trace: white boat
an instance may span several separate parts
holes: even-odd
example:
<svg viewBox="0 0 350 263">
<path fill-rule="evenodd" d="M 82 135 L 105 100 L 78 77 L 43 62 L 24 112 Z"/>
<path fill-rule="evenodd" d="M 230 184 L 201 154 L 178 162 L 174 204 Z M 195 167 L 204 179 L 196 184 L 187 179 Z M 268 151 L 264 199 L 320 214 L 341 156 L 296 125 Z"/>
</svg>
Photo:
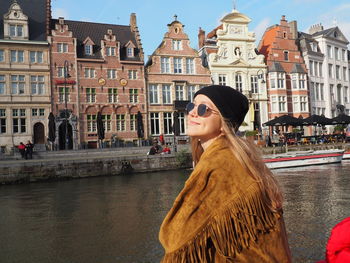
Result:
<svg viewBox="0 0 350 263">
<path fill-rule="evenodd" d="M 338 163 L 342 161 L 344 153 L 344 150 L 333 149 L 335 150 L 302 151 L 296 152 L 290 152 L 283 154 L 264 156 L 264 161 L 268 168 L 272 169 L 281 168 L 294 167 L 314 165 L 336 163 Z"/>
<path fill-rule="evenodd" d="M 350 151 L 346 151 L 345 153 L 344 151 L 343 160 L 345 159 L 350 160 Z"/>
</svg>

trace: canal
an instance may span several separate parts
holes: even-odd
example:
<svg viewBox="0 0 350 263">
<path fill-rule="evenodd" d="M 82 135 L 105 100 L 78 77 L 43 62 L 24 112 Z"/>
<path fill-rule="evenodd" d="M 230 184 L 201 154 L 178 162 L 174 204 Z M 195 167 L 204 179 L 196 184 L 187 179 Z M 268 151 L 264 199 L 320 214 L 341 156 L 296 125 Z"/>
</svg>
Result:
<svg viewBox="0 0 350 263">
<path fill-rule="evenodd" d="M 160 262 L 163 252 L 158 240 L 158 233 L 161 222 L 181 189 L 190 171 L 189 170 L 95 178 L 21 185 L 8 185 L 0 187 L 0 263 L 7 263 L 147 263 Z M 324 258 L 324 250 L 330 229 L 339 221 L 350 215 L 350 161 L 340 164 L 276 170 L 274 172 L 284 193 L 284 214 L 294 263 L 313 262 Z"/>
</svg>

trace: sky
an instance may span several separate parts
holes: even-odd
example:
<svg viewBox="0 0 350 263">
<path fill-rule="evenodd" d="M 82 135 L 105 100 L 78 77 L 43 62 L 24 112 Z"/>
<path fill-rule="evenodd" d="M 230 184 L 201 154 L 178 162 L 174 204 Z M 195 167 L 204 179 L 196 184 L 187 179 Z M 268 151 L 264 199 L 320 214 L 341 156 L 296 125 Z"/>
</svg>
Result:
<svg viewBox="0 0 350 263">
<path fill-rule="evenodd" d="M 200 26 L 207 33 L 219 25 L 222 18 L 233 10 L 234 4 L 239 12 L 245 14 L 252 20 L 248 30 L 255 33 L 258 44 L 266 28 L 275 24 L 279 24 L 282 15 L 285 15 L 288 21 L 296 20 L 298 24 L 298 31 L 307 32 L 312 25 L 321 23 L 326 29 L 337 25 L 349 41 L 350 39 L 350 0 L 344 0 L 235 0 L 179 0 L 175 1 L 163 0 L 135 0 L 131 1 L 121 0 L 52 0 L 52 14 L 53 18 L 63 17 L 68 20 L 82 21 L 123 25 L 129 25 L 131 13 L 136 13 L 137 22 L 145 55 L 145 61 L 154 51 L 161 42 L 168 29 L 167 25 L 174 21 L 174 15 L 177 15 L 177 19 L 185 26 L 184 30 L 189 36 L 191 47 L 198 49 L 198 31 Z"/>
</svg>

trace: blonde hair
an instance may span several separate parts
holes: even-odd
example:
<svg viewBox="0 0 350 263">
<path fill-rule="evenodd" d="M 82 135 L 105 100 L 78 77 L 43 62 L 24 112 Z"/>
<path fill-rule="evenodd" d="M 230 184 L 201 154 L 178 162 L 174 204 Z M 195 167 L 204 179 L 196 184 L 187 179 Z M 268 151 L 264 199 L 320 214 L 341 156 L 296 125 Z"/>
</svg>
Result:
<svg viewBox="0 0 350 263">
<path fill-rule="evenodd" d="M 229 120 L 225 120 L 220 114 L 222 122 L 223 137 L 225 138 L 234 156 L 244 168 L 248 171 L 247 174 L 253 178 L 257 182 L 262 193 L 263 194 L 264 202 L 272 211 L 277 211 L 281 209 L 282 205 L 282 195 L 276 180 L 270 170 L 266 167 L 256 146 L 252 143 L 243 138 L 236 136 L 236 129 Z M 199 140 L 192 137 L 191 144 L 193 161 L 195 165 L 198 163 L 201 156 L 204 151 Z"/>
</svg>

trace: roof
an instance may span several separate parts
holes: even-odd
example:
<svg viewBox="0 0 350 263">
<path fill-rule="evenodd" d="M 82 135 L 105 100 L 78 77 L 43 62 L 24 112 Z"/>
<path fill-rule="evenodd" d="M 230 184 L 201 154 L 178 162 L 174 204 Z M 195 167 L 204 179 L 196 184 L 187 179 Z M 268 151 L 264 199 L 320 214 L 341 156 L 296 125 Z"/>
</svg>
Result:
<svg viewBox="0 0 350 263">
<path fill-rule="evenodd" d="M 98 23 L 67 20 L 64 20 L 64 23 L 68 25 L 68 30 L 73 32 L 73 37 L 77 38 L 77 54 L 78 58 L 95 58 L 97 59 L 102 58 L 101 49 L 101 41 L 107 33 L 107 29 L 111 29 L 116 38 L 120 43 L 120 54 L 121 60 L 136 61 L 141 61 L 137 42 L 135 36 L 134 32 L 132 32 L 130 26 Z M 83 42 L 89 37 L 94 43 L 93 55 L 85 55 Z M 126 44 L 130 41 L 135 45 L 135 57 L 130 58 L 126 56 L 125 44 Z M 54 28 L 55 24 L 59 22 L 58 19 L 52 19 L 52 28 Z"/>
<path fill-rule="evenodd" d="M 269 68 L 269 72 L 285 72 L 284 68 L 282 66 L 279 62 L 273 62 L 273 63 Z"/>
<path fill-rule="evenodd" d="M 297 63 L 294 63 L 293 67 L 291 71 L 291 73 L 301 73 L 306 74 L 305 70 L 304 69 L 301 64 Z"/>
<path fill-rule="evenodd" d="M 24 14 L 28 16 L 29 36 L 29 40 L 36 41 L 47 41 L 46 31 L 47 27 L 46 21 L 47 17 L 47 0 L 17 0 L 17 2 L 20 6 Z M 12 0 L 1 0 L 0 9 L 0 39 L 4 39 L 4 23 L 3 25 L 4 14 L 8 13 L 10 6 L 15 2 Z"/>
</svg>

